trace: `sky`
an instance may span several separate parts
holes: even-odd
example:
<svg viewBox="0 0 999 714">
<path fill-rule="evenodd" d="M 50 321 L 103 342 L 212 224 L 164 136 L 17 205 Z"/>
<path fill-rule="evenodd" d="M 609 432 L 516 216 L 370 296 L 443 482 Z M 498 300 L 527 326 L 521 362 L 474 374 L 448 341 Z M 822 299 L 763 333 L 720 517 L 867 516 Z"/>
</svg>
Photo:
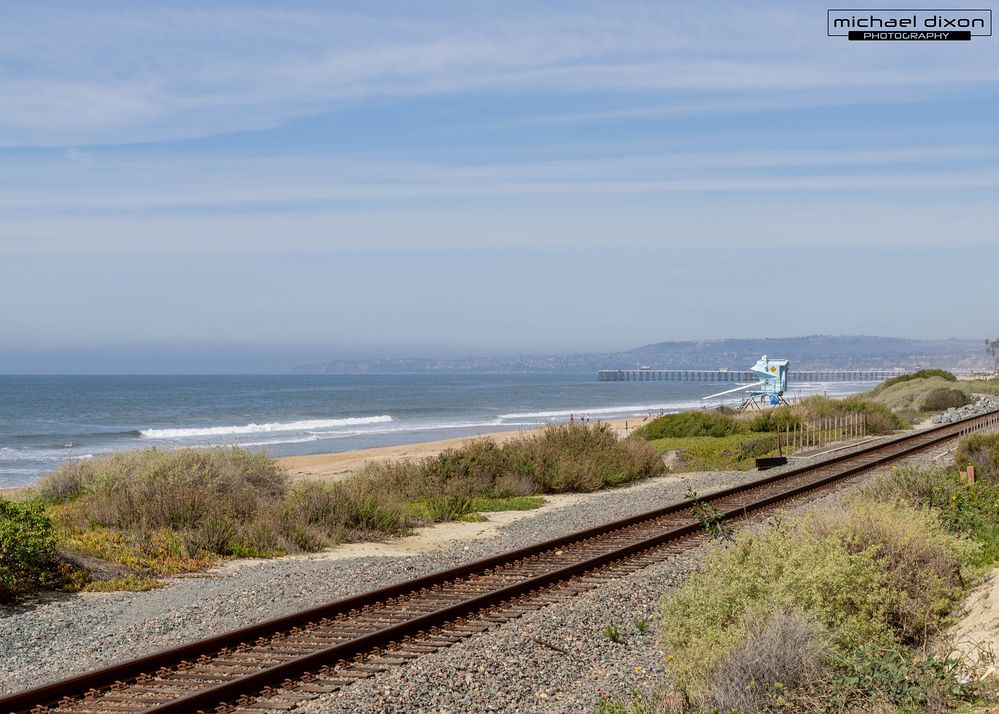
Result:
<svg viewBox="0 0 999 714">
<path fill-rule="evenodd" d="M 936 43 L 856 42 L 826 35 L 826 3 L 785 3 L 593 2 L 20 2 L 4 0 L 0 38 L 0 372 L 287 371 L 297 364 L 343 358 L 614 351 L 665 340 L 810 334 L 863 334 L 924 338 L 996 336 L 999 301 L 999 37 Z"/>
</svg>

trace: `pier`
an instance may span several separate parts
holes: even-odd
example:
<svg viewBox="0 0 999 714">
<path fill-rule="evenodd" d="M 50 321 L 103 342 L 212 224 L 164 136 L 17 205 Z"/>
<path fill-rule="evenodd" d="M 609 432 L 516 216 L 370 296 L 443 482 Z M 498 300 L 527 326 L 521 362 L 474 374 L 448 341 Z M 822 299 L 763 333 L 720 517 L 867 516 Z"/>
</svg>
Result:
<svg viewBox="0 0 999 714">
<path fill-rule="evenodd" d="M 669 370 L 647 369 L 607 369 L 597 371 L 597 381 L 656 381 L 679 382 L 740 382 L 751 383 L 759 380 L 750 370 Z M 906 374 L 907 370 L 871 369 L 867 370 L 819 370 L 789 371 L 789 382 L 793 382 L 880 381 Z"/>
</svg>

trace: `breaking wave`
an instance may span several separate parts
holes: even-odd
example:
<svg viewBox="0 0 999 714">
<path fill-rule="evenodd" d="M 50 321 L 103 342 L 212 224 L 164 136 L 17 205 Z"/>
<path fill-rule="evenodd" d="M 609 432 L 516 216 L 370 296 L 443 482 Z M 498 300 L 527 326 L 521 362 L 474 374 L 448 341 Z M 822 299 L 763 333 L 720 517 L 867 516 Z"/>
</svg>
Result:
<svg viewBox="0 0 999 714">
<path fill-rule="evenodd" d="M 138 432 L 143 438 L 154 439 L 171 439 L 210 436 L 220 436 L 295 431 L 309 431 L 319 429 L 334 429 L 338 427 L 390 422 L 394 419 L 388 415 L 318 420 L 308 420 L 289 422 L 279 422 L 259 424 L 251 423 L 246 425 L 190 428 L 156 429 L 143 429 Z"/>
</svg>

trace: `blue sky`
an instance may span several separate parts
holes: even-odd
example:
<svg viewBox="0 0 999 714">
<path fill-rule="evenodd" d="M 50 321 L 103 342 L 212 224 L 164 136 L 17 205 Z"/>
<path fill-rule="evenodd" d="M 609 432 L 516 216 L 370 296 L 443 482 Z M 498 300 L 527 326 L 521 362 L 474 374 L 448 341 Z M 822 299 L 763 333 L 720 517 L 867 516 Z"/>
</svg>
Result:
<svg viewBox="0 0 999 714">
<path fill-rule="evenodd" d="M 671 3 L 366 3 L 4 2 L 0 47 L 0 371 L 93 371 L 115 356 L 116 369 L 164 371 L 149 355 L 176 354 L 175 369 L 276 370 L 319 359 L 370 355 L 612 350 L 659 340 L 816 333 L 983 337 L 997 332 L 995 267 L 999 262 L 999 37 L 952 43 L 855 43 L 825 36 L 825 4 Z"/>
</svg>

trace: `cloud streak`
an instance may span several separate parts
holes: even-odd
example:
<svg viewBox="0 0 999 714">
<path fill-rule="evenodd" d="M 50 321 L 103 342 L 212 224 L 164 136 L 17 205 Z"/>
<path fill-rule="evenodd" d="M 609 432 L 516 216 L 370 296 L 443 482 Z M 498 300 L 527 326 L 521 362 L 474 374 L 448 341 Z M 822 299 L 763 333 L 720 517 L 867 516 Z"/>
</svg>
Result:
<svg viewBox="0 0 999 714">
<path fill-rule="evenodd" d="M 275 127 L 293 119 L 377 99 L 497 92 L 525 95 L 599 92 L 670 95 L 688 113 L 718 113 L 766 103 L 765 94 L 797 92 L 799 104 L 851 101 L 853 92 L 867 90 L 881 102 L 912 91 L 997 83 L 999 67 L 993 47 L 981 42 L 944 56 L 930 54 L 938 48 L 855 48 L 817 34 L 825 13 L 818 5 L 769 5 L 749 11 L 734 3 L 715 6 L 710 23 L 691 9 L 675 5 L 576 3 L 570 12 L 519 6 L 430 6 L 422 17 L 405 17 L 406 6 L 389 5 L 366 10 L 275 10 L 267 5 L 108 4 L 103 12 L 63 2 L 56 13 L 31 5 L 14 6 L 0 32 L 0 146 L 77 145 L 169 140 Z"/>
</svg>

